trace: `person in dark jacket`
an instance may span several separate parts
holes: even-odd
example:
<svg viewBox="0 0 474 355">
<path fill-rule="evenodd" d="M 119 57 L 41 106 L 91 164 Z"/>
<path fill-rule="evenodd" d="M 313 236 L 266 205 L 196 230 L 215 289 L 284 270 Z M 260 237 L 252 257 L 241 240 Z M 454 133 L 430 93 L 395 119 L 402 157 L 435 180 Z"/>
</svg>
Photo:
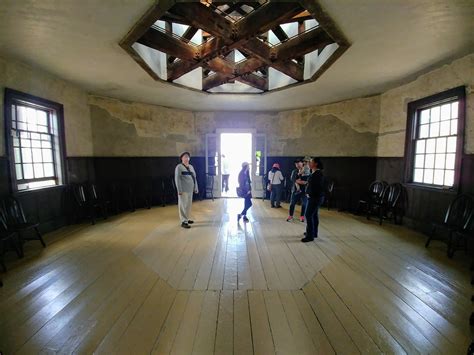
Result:
<svg viewBox="0 0 474 355">
<path fill-rule="evenodd" d="M 309 167 L 307 167 L 302 159 L 298 159 L 294 161 L 295 165 L 295 169 L 292 171 L 290 179 L 292 183 L 292 189 L 290 205 L 289 210 L 289 215 L 286 221 L 290 222 L 293 220 L 293 216 L 296 204 L 301 200 L 301 208 L 300 221 L 303 222 L 305 221 L 305 217 L 306 199 L 305 189 L 310 173 Z"/>
<path fill-rule="evenodd" d="M 324 201 L 325 189 L 324 177 L 322 171 L 323 166 L 321 160 L 318 158 L 312 158 L 310 161 L 311 174 L 306 187 L 306 195 L 308 199 L 306 207 L 306 215 L 307 226 L 305 236 L 301 241 L 305 243 L 313 240 L 318 237 L 319 215 L 319 209 Z"/>
<path fill-rule="evenodd" d="M 242 168 L 238 176 L 238 184 L 239 182 L 238 193 L 239 197 L 244 198 L 244 208 L 242 212 L 237 216 L 238 223 L 243 216 L 243 222 L 249 222 L 249 219 L 247 217 L 247 212 L 252 205 L 251 182 L 249 170 L 249 163 L 245 162 L 242 164 Z"/>
</svg>

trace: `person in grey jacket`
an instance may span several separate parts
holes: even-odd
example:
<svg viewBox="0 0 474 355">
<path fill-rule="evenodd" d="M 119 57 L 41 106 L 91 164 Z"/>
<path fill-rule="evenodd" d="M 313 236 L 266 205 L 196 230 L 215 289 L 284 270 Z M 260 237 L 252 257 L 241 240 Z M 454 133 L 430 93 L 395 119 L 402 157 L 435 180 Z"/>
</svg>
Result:
<svg viewBox="0 0 474 355">
<path fill-rule="evenodd" d="M 190 163 L 190 152 L 183 152 L 180 156 L 181 163 L 178 164 L 175 169 L 175 181 L 178 194 L 178 200 L 179 214 L 182 227 L 187 229 L 192 228 L 189 226 L 195 222 L 189 218 L 193 199 L 193 193 L 198 193 L 198 186 L 196 177 L 196 173 L 193 167 Z"/>
</svg>

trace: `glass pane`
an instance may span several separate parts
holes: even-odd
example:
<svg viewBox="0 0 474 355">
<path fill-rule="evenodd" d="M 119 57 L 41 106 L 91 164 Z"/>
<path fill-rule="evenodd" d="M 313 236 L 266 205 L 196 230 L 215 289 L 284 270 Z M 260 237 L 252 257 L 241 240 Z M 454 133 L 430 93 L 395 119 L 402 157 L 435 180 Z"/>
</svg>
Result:
<svg viewBox="0 0 474 355">
<path fill-rule="evenodd" d="M 27 130 L 27 124 L 25 123 L 19 122 L 18 125 L 18 129 L 21 130 Z"/>
<path fill-rule="evenodd" d="M 43 168 L 43 164 L 39 163 L 41 164 L 34 164 L 34 172 L 35 178 L 40 178 L 44 177 Z"/>
<path fill-rule="evenodd" d="M 430 168 L 430 169 L 434 168 L 434 161 L 435 155 L 433 154 L 427 154 L 425 160 L 425 168 Z"/>
<path fill-rule="evenodd" d="M 27 123 L 32 125 L 36 125 L 37 124 L 36 115 L 36 110 L 32 108 L 28 107 L 27 109 L 26 107 L 26 113 Z"/>
<path fill-rule="evenodd" d="M 456 151 L 456 144 L 457 138 L 455 137 L 448 137 L 447 140 L 447 152 L 450 152 L 455 153 Z"/>
<path fill-rule="evenodd" d="M 21 146 L 24 147 L 30 147 L 31 145 L 31 141 L 28 139 L 21 139 Z"/>
<path fill-rule="evenodd" d="M 457 135 L 457 126 L 458 120 L 456 119 L 452 120 L 451 121 L 451 135 Z"/>
<path fill-rule="evenodd" d="M 41 135 L 37 133 L 31 133 L 30 135 L 31 139 L 38 140 L 42 139 L 41 138 Z"/>
<path fill-rule="evenodd" d="M 423 182 L 424 183 L 428 184 L 432 184 L 433 182 L 433 176 L 434 170 L 432 169 L 425 169 L 424 173 Z"/>
<path fill-rule="evenodd" d="M 32 179 L 34 178 L 33 173 L 33 165 L 31 164 L 23 164 L 24 174 L 24 179 Z"/>
<path fill-rule="evenodd" d="M 51 143 L 51 142 L 46 141 L 42 141 L 42 147 L 45 148 L 52 148 Z"/>
<path fill-rule="evenodd" d="M 41 146 L 41 141 L 37 140 L 33 140 L 31 141 L 32 143 L 32 147 L 35 148 L 40 148 Z"/>
<path fill-rule="evenodd" d="M 434 177 L 434 182 L 432 182 L 436 185 L 443 185 L 444 179 L 444 170 L 435 170 Z"/>
<path fill-rule="evenodd" d="M 451 104 L 451 118 L 458 118 L 458 102 L 455 102 Z"/>
<path fill-rule="evenodd" d="M 445 168 L 448 169 L 454 169 L 455 167 L 455 154 L 446 154 L 446 164 Z"/>
<path fill-rule="evenodd" d="M 432 123 L 430 126 L 430 137 L 437 137 L 439 136 L 440 124 L 439 122 L 435 122 L 437 123 Z"/>
<path fill-rule="evenodd" d="M 429 125 L 420 125 L 419 130 L 419 138 L 427 138 L 429 134 Z"/>
<path fill-rule="evenodd" d="M 416 154 L 423 154 L 425 151 L 425 140 L 418 140 L 416 143 Z"/>
<path fill-rule="evenodd" d="M 37 128 L 35 130 L 39 132 L 46 133 L 48 133 L 48 128 L 45 126 L 37 126 Z"/>
<path fill-rule="evenodd" d="M 447 141 L 446 137 L 442 137 L 444 138 L 438 138 L 436 141 L 436 152 L 439 153 L 445 153 L 446 151 L 446 141 Z"/>
<path fill-rule="evenodd" d="M 438 122 L 440 119 L 440 107 L 438 106 L 431 108 L 430 121 L 431 122 Z"/>
<path fill-rule="evenodd" d="M 37 131 L 37 125 L 35 124 L 28 124 L 28 130 L 31 131 Z"/>
<path fill-rule="evenodd" d="M 22 162 L 25 163 L 30 163 L 32 162 L 32 158 L 31 149 L 29 148 L 22 148 Z"/>
<path fill-rule="evenodd" d="M 422 183 L 423 181 L 423 169 L 414 169 L 414 182 L 417 182 Z"/>
<path fill-rule="evenodd" d="M 446 170 L 445 173 L 444 185 L 447 186 L 453 186 L 454 182 L 454 170 Z"/>
<path fill-rule="evenodd" d="M 21 138 L 28 138 L 30 137 L 30 133 L 26 132 L 21 132 L 20 135 Z"/>
<path fill-rule="evenodd" d="M 34 148 L 32 149 L 33 153 L 33 162 L 37 163 L 41 163 L 42 161 L 42 156 L 41 152 L 42 150 L 38 148 Z"/>
<path fill-rule="evenodd" d="M 446 154 L 436 154 L 435 163 L 435 168 L 438 169 L 444 169 L 445 167 Z"/>
<path fill-rule="evenodd" d="M 13 130 L 17 129 L 17 125 L 16 121 L 12 121 L 12 129 L 15 129 Z"/>
<path fill-rule="evenodd" d="M 449 120 L 451 117 L 450 112 L 451 104 L 446 104 L 441 106 L 441 120 Z"/>
<path fill-rule="evenodd" d="M 18 147 L 19 145 L 19 138 L 15 137 L 13 139 L 13 146 Z"/>
<path fill-rule="evenodd" d="M 43 154 L 43 162 L 53 162 L 52 151 L 53 150 L 48 149 L 44 149 L 42 150 Z"/>
<path fill-rule="evenodd" d="M 442 121 L 440 125 L 440 136 L 445 136 L 450 135 L 450 121 Z"/>
<path fill-rule="evenodd" d="M 17 163 L 21 163 L 21 158 L 20 149 L 18 148 L 14 148 L 14 162 Z"/>
<path fill-rule="evenodd" d="M 51 136 L 48 134 L 41 134 L 41 139 L 47 141 L 51 141 Z"/>
<path fill-rule="evenodd" d="M 26 122 L 26 107 L 22 106 L 18 106 L 18 111 L 17 109 L 18 114 L 17 119 L 22 122 Z"/>
<path fill-rule="evenodd" d="M 16 176 L 17 180 L 19 180 L 23 179 L 22 172 L 21 164 L 17 164 L 15 165 L 16 171 Z"/>
<path fill-rule="evenodd" d="M 424 110 L 422 110 L 420 116 L 420 124 L 424 124 L 429 123 L 429 114 L 430 110 L 428 109 Z"/>
<path fill-rule="evenodd" d="M 420 155 L 415 155 L 415 168 L 423 168 L 424 166 L 424 162 L 425 156 L 422 154 L 418 154 Z"/>
<path fill-rule="evenodd" d="M 426 153 L 435 153 L 436 143 L 436 139 L 428 139 L 426 145 Z"/>
<path fill-rule="evenodd" d="M 40 125 L 47 125 L 47 113 L 44 111 L 38 110 L 37 113 L 37 123 Z"/>
<path fill-rule="evenodd" d="M 52 163 L 47 163 L 49 164 L 44 164 L 44 175 L 45 177 L 49 177 L 54 176 L 54 168 Z"/>
</svg>

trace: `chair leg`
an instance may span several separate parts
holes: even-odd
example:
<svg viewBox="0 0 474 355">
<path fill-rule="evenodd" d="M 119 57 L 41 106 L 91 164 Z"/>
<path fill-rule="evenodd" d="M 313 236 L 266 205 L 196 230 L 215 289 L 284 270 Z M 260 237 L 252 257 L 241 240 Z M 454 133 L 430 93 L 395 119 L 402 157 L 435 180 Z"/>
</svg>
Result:
<svg viewBox="0 0 474 355">
<path fill-rule="evenodd" d="M 431 232 L 425 244 L 425 248 L 428 248 L 430 244 L 430 243 L 434 236 L 436 231 L 436 227 L 433 227 Z"/>
<path fill-rule="evenodd" d="M 43 247 L 46 247 L 46 245 L 44 241 L 40 232 L 39 231 L 38 227 L 36 227 L 34 228 L 38 238 L 41 243 Z"/>
<path fill-rule="evenodd" d="M 0 258 L 0 265 L 4 273 L 5 271 L 6 273 L 7 269 L 4 261 L 5 247 L 5 243 L 6 241 L 2 239 L 1 241 Z"/>
<path fill-rule="evenodd" d="M 450 258 L 452 258 L 454 254 L 456 246 L 456 239 L 457 238 L 453 237 L 453 233 L 451 230 L 448 235 L 448 241 L 447 256 Z"/>
</svg>

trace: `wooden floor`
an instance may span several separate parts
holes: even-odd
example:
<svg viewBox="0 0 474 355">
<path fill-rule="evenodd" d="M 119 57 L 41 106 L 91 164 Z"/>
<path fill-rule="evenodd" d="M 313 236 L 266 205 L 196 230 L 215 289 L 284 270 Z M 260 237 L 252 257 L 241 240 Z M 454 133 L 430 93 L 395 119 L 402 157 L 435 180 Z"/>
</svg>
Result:
<svg viewBox="0 0 474 355">
<path fill-rule="evenodd" d="M 374 354 L 383 353 L 464 354 L 472 336 L 468 321 L 471 310 L 471 288 L 467 262 L 460 254 L 452 260 L 445 258 L 445 244 L 435 242 L 430 249 L 423 248 L 424 237 L 403 227 L 386 224 L 381 228 L 374 222 L 333 211 L 322 211 L 320 237 L 315 243 L 299 243 L 305 225 L 298 221 L 287 223 L 285 209 L 270 209 L 268 202 L 254 200 L 250 224 L 237 224 L 236 215 L 243 201 L 230 199 L 194 203 L 196 224 L 189 231 L 178 227 L 176 206 L 139 211 L 118 216 L 93 226 L 82 225 L 69 227 L 45 236 L 49 246 L 41 251 L 34 241 L 27 244 L 27 257 L 2 276 L 5 284 L 0 291 L 0 350 L 5 354 L 65 353 L 144 354 L 274 354 Z"/>
</svg>

